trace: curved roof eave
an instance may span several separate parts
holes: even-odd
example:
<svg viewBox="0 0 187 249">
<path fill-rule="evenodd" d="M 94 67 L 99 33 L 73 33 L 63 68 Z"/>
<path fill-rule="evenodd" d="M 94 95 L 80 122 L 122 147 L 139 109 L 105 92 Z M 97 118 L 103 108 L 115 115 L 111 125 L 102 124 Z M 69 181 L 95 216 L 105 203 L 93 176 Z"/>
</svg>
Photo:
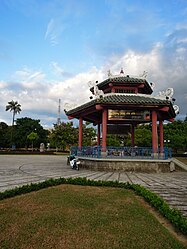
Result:
<svg viewBox="0 0 187 249">
<path fill-rule="evenodd" d="M 131 94 L 127 95 L 123 94 L 107 94 L 103 96 L 100 96 L 100 98 L 95 99 L 68 111 L 66 111 L 66 115 L 71 116 L 77 116 L 77 114 L 82 112 L 90 108 L 95 107 L 97 104 L 114 106 L 117 105 L 127 105 L 129 108 L 132 104 L 132 106 L 137 105 L 140 107 L 149 106 L 149 108 L 152 107 L 159 107 L 168 106 L 172 117 L 176 117 L 173 107 L 172 103 L 168 100 L 158 99 L 158 98 L 147 96 L 149 95 L 144 96 L 144 94 L 140 95 L 134 94 L 136 95 Z"/>
<path fill-rule="evenodd" d="M 142 83 L 144 84 L 147 91 L 147 93 L 151 94 L 153 91 L 151 87 L 147 81 L 146 79 L 130 77 L 126 76 L 120 76 L 122 77 L 117 76 L 119 77 L 112 77 L 105 80 L 97 84 L 98 87 L 101 91 L 103 87 L 108 84 L 111 83 L 118 84 L 116 83 L 133 84 L 142 84 Z M 92 87 L 91 86 L 90 91 L 93 92 L 94 87 Z"/>
</svg>

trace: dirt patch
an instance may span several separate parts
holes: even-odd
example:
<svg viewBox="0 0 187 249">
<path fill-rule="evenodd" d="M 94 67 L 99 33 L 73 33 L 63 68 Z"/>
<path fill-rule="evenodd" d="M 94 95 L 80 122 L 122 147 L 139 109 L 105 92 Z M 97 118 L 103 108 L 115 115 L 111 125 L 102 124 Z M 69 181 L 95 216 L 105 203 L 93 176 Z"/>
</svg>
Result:
<svg viewBox="0 0 187 249">
<path fill-rule="evenodd" d="M 187 157 L 176 157 L 176 159 L 182 162 L 187 165 Z"/>
</svg>

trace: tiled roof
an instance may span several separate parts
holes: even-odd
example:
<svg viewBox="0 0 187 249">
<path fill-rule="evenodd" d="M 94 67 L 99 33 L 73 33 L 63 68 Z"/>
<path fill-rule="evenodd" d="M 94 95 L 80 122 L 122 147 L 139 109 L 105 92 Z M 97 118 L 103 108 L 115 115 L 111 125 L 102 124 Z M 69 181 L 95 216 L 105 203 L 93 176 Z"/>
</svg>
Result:
<svg viewBox="0 0 187 249">
<path fill-rule="evenodd" d="M 126 95 L 124 94 L 118 95 L 114 94 L 116 95 L 107 95 L 103 97 L 103 100 L 101 97 L 101 103 L 113 103 L 124 104 L 122 103 L 131 104 L 140 104 L 145 105 L 149 104 L 154 105 L 168 105 L 169 103 L 169 101 L 165 100 L 157 99 L 153 97 L 144 96 L 140 95 L 142 96 L 135 94 L 137 95 Z"/>
<path fill-rule="evenodd" d="M 75 113 L 83 110 L 96 104 L 108 104 L 113 105 L 118 104 L 137 105 L 145 106 L 149 105 L 154 106 L 160 105 L 158 106 L 170 106 L 171 102 L 167 100 L 158 99 L 153 97 L 150 97 L 146 95 L 145 96 L 136 94 L 128 94 L 130 95 L 122 94 L 106 94 L 98 98 L 86 103 L 66 112 L 67 115 L 71 115 Z"/>
<path fill-rule="evenodd" d="M 145 93 L 150 94 L 154 91 L 152 89 L 151 87 L 147 81 L 146 80 L 146 79 L 130 77 L 128 76 L 123 76 L 119 77 L 119 76 L 117 77 L 112 77 L 105 80 L 97 84 L 97 85 L 99 89 L 103 89 L 105 85 L 109 84 L 110 83 L 114 83 L 112 84 L 117 85 L 119 82 L 120 86 L 122 83 L 126 84 L 130 84 L 129 83 L 133 86 L 133 84 L 144 84 L 145 86 Z M 94 87 L 90 88 L 91 91 L 93 91 Z"/>
<path fill-rule="evenodd" d="M 145 79 L 135 78 L 125 76 L 119 77 L 109 78 L 98 84 L 97 83 L 98 87 L 101 87 L 109 82 L 120 82 L 133 83 L 131 84 L 136 83 L 145 83 L 146 81 Z"/>
</svg>

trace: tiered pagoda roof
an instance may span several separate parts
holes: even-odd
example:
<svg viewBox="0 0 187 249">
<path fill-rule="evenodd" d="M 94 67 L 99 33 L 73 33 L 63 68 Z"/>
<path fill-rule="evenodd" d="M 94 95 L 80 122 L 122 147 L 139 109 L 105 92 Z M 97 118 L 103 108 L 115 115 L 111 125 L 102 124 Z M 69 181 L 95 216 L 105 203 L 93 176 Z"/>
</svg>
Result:
<svg viewBox="0 0 187 249">
<path fill-rule="evenodd" d="M 150 110 L 157 110 L 159 114 L 158 115 L 158 119 L 167 120 L 173 119 L 176 115 L 171 99 L 166 96 L 158 97 L 151 96 L 153 91 L 152 87 L 152 83 L 149 84 L 145 78 L 131 77 L 128 75 L 125 76 L 122 74 L 119 75 L 115 76 L 110 75 L 107 79 L 101 82 L 91 86 L 90 90 L 94 96 L 94 98 L 86 103 L 68 110 L 65 110 L 66 115 L 70 118 L 77 118 L 81 117 L 85 120 L 90 122 L 97 123 L 101 122 L 102 118 L 102 109 L 121 110 Z"/>
<path fill-rule="evenodd" d="M 100 90 L 103 90 L 109 86 L 109 84 L 112 84 L 114 86 L 126 86 L 133 87 L 138 86 L 143 84 L 144 85 L 144 89 L 143 93 L 147 94 L 151 94 L 153 91 L 150 85 L 146 80 L 146 79 L 141 78 L 137 78 L 131 77 L 127 75 L 128 76 L 120 76 L 116 77 L 114 76 L 107 79 L 97 84 L 97 85 Z M 93 87 L 89 90 L 92 92 L 94 91 L 94 87 Z"/>
</svg>

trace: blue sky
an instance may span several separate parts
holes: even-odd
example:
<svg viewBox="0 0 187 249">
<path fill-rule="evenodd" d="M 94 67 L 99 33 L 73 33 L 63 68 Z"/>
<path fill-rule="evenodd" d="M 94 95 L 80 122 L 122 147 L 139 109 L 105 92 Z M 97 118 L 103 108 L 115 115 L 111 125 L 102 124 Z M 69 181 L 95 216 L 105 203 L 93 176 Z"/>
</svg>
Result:
<svg viewBox="0 0 187 249">
<path fill-rule="evenodd" d="M 19 101 L 23 111 L 17 117 L 29 117 L 41 120 L 41 124 L 49 128 L 57 121 L 58 99 L 61 98 L 61 120 L 67 120 L 63 110 L 64 103 L 78 104 L 88 101 L 90 95 L 87 82 L 91 80 L 104 80 L 107 76 L 107 72 L 110 68 L 113 73 L 119 73 L 122 66 L 126 73 L 132 75 L 140 75 L 144 70 L 148 72 L 148 81 L 155 82 L 155 94 L 170 87 L 174 88 L 174 96 L 177 100 L 176 104 L 180 106 L 180 114 L 178 118 L 182 119 L 186 116 L 187 110 L 187 6 L 186 0 L 100 0 L 0 0 L 0 100 L 0 122 L 11 123 L 11 114 L 4 111 L 7 102 L 13 99 Z"/>
</svg>

